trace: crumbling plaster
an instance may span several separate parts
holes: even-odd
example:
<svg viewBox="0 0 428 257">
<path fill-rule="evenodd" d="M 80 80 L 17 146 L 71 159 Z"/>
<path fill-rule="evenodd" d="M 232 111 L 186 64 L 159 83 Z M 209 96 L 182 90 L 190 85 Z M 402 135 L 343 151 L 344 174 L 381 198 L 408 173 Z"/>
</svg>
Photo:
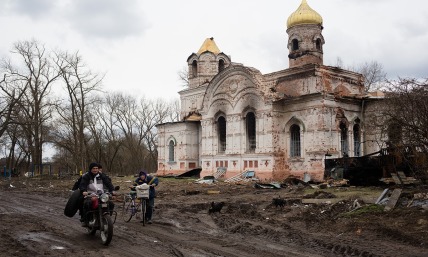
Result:
<svg viewBox="0 0 428 257">
<path fill-rule="evenodd" d="M 321 181 L 323 173 L 323 159 L 327 152 L 336 156 L 341 156 L 339 122 L 345 118 L 348 125 L 349 138 L 352 138 L 352 121 L 361 116 L 360 99 L 355 97 L 362 92 L 361 80 L 358 74 L 320 65 L 308 65 L 264 75 L 255 69 L 232 65 L 216 75 L 210 83 L 206 85 L 181 91 L 182 107 L 182 116 L 195 109 L 202 117 L 199 129 L 194 128 L 188 133 L 200 134 L 200 148 L 199 163 L 202 169 L 202 175 L 212 175 L 217 171 L 219 161 L 227 165 L 227 176 L 232 176 L 250 167 L 244 167 L 245 162 L 253 162 L 252 169 L 256 170 L 260 178 L 271 179 L 281 179 L 291 175 L 303 177 L 306 172 L 314 178 Z M 248 108 L 254 110 L 256 117 L 256 128 L 257 144 L 254 153 L 247 153 L 245 115 Z M 289 158 L 290 128 L 294 123 L 301 127 L 301 157 Z M 216 121 L 219 115 L 224 115 L 227 123 L 226 148 L 225 153 L 219 153 L 218 136 Z M 176 155 L 187 163 L 192 159 L 188 154 Z M 181 170 L 177 166 L 170 166 L 170 170 Z M 184 152 L 184 147 L 178 149 Z M 253 164 L 257 163 L 256 169 Z"/>
<path fill-rule="evenodd" d="M 379 131 L 367 130 L 365 126 L 371 123 L 371 119 L 377 119 L 374 102 L 370 102 L 364 91 L 364 78 L 361 74 L 335 67 L 323 66 L 323 46 L 325 42 L 321 33 L 323 28 L 321 24 L 298 24 L 287 29 L 290 68 L 263 75 L 258 69 L 231 62 L 230 56 L 220 53 L 207 51 L 190 55 L 187 61 L 189 66 L 189 86 L 180 92 L 182 122 L 158 125 L 159 133 L 159 172 L 178 174 L 190 167 L 189 163 L 197 162 L 202 169 L 201 176 L 214 175 L 218 169 L 227 169 L 225 177 L 231 177 L 247 170 L 253 170 L 259 179 L 280 180 L 292 175 L 303 177 L 308 174 L 315 180 L 323 180 L 325 154 L 340 158 L 344 154 L 341 148 L 341 137 L 346 136 L 349 147 L 348 155 L 353 156 L 354 141 L 360 142 L 363 149 L 362 154 L 375 151 L 377 146 L 371 141 L 379 139 Z M 177 163 L 164 161 L 168 158 L 166 138 L 174 135 L 177 139 Z M 290 130 L 293 125 L 299 126 L 299 144 L 300 154 L 292 157 L 290 153 L 292 139 Z M 246 119 L 248 112 L 253 112 L 255 119 L 255 145 L 250 143 Z M 225 128 L 225 142 L 219 148 L 219 117 Z M 360 126 L 360 137 L 354 140 L 353 128 L 356 123 Z M 340 124 L 344 124 L 347 133 L 341 133 Z M 189 123 L 191 117 L 193 125 L 182 125 Z"/>
</svg>

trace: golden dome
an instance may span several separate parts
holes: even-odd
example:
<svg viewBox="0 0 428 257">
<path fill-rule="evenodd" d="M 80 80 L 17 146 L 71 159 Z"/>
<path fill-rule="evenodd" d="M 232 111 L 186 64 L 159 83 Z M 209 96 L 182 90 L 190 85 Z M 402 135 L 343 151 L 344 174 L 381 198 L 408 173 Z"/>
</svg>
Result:
<svg viewBox="0 0 428 257">
<path fill-rule="evenodd" d="M 287 21 L 287 29 L 291 27 L 296 25 L 307 24 L 317 24 L 322 25 L 323 20 L 322 19 L 321 15 L 320 15 L 308 5 L 306 0 L 302 0 L 302 2 L 296 11 L 292 13 L 289 17 Z"/>
<path fill-rule="evenodd" d="M 215 42 L 213 37 L 209 38 L 207 38 L 202 45 L 197 53 L 199 55 L 204 52 L 207 51 L 211 52 L 215 54 L 219 54 L 220 52 L 220 51 Z"/>
</svg>

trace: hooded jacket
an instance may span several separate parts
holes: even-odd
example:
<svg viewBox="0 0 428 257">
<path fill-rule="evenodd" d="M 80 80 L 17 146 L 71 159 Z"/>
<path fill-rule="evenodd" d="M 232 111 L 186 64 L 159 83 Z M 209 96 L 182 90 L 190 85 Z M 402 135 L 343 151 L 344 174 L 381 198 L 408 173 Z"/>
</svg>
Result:
<svg viewBox="0 0 428 257">
<path fill-rule="evenodd" d="M 148 184 L 149 185 L 158 185 L 158 179 L 159 178 L 147 175 L 143 181 L 139 176 L 134 182 L 134 186 L 143 184 L 144 183 Z M 149 190 L 149 198 L 153 198 L 156 196 L 155 187 L 153 186 L 151 186 Z"/>
</svg>

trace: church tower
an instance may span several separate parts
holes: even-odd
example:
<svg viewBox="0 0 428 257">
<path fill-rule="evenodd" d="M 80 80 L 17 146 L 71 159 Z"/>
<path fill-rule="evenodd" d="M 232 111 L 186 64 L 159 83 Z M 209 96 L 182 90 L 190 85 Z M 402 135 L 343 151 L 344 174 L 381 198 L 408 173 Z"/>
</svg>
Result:
<svg viewBox="0 0 428 257">
<path fill-rule="evenodd" d="M 195 88 L 210 82 L 214 76 L 230 65 L 231 61 L 229 57 L 220 51 L 215 42 L 213 37 L 206 39 L 202 45 L 197 53 L 194 53 L 188 57 L 187 61 L 188 65 L 188 74 L 189 88 Z"/>
<path fill-rule="evenodd" d="M 322 25 L 323 20 L 321 16 L 309 6 L 306 0 L 303 0 L 297 10 L 290 15 L 287 21 L 287 26 L 288 42 L 287 46 L 289 50 L 289 68 L 301 66 L 307 64 L 316 64 L 323 65 L 323 46 L 325 42 L 322 33 L 323 26 Z"/>
</svg>

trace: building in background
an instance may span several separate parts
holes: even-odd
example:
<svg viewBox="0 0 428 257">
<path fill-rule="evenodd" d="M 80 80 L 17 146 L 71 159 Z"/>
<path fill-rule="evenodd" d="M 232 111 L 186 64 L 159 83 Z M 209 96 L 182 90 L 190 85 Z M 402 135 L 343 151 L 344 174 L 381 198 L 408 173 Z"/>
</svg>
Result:
<svg viewBox="0 0 428 257">
<path fill-rule="evenodd" d="M 364 92 L 364 78 L 361 74 L 335 67 L 323 65 L 323 47 L 325 43 L 323 35 L 322 17 L 303 0 L 297 10 L 289 16 L 287 23 L 289 68 L 264 75 L 257 69 L 233 62 L 229 56 L 220 51 L 213 38 L 206 39 L 197 53 L 192 54 L 187 58 L 189 83 L 187 88 L 179 92 L 181 103 L 181 122 L 157 124 L 158 136 L 158 175 L 176 175 L 197 168 L 202 168 L 201 176 L 213 175 L 219 170 L 226 170 L 225 177 L 231 177 L 247 170 L 254 171 L 256 177 L 262 180 L 281 180 L 291 175 L 302 177 L 309 175 L 312 180 L 322 180 L 324 172 L 324 160 L 328 155 L 334 158 L 346 156 L 359 156 L 379 150 L 379 146 L 371 142 L 378 136 L 374 131 L 364 131 L 364 124 L 370 123 L 369 117 L 380 97 L 371 97 Z"/>
</svg>

